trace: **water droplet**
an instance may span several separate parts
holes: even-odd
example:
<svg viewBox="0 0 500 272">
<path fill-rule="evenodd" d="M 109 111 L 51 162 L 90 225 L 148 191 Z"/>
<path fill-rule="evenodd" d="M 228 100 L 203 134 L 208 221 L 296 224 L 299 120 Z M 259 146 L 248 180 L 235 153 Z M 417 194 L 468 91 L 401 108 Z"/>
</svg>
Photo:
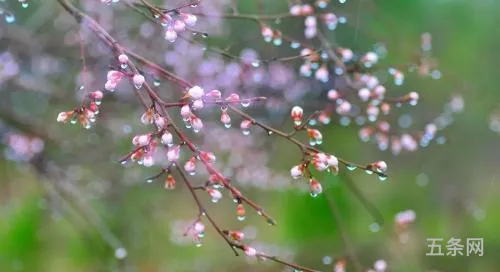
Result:
<svg viewBox="0 0 500 272">
<path fill-rule="evenodd" d="M 118 248 L 116 249 L 115 250 L 115 256 L 116 258 L 121 260 L 125 258 L 126 258 L 127 254 L 127 253 L 126 249 L 122 248 Z"/>
<path fill-rule="evenodd" d="M 9 12 L 6 12 L 4 16 L 5 21 L 10 24 L 15 22 L 16 20 L 15 15 Z"/>
<path fill-rule="evenodd" d="M 311 197 L 315 198 L 319 196 L 319 194 L 314 192 L 310 192 Z"/>
<path fill-rule="evenodd" d="M 251 101 L 247 99 L 243 99 L 241 102 L 241 104 L 243 107 L 247 107 L 250 106 L 251 102 Z"/>
<path fill-rule="evenodd" d="M 246 136 L 248 136 L 250 134 L 250 130 L 248 129 L 242 129 L 242 134 Z"/>
<path fill-rule="evenodd" d="M 300 43 L 298 42 L 291 42 L 290 44 L 291 48 L 296 49 L 300 47 Z"/>
<path fill-rule="evenodd" d="M 245 220 L 245 216 L 238 216 L 237 219 L 239 221 L 244 221 Z"/>
<path fill-rule="evenodd" d="M 269 131 L 271 130 L 267 131 L 268 136 L 271 136 L 273 133 L 273 131 Z"/>
<path fill-rule="evenodd" d="M 251 65 L 256 68 L 260 66 L 260 61 L 259 60 L 255 60 L 251 62 Z"/>
<path fill-rule="evenodd" d="M 368 169 L 365 169 L 365 173 L 369 175 L 373 174 L 373 171 Z"/>
<path fill-rule="evenodd" d="M 378 177 L 380 181 L 386 181 L 388 178 L 388 176 L 382 173 L 378 173 Z"/>
<path fill-rule="evenodd" d="M 148 179 L 147 178 L 146 183 L 153 183 L 154 180 L 152 179 Z"/>
<path fill-rule="evenodd" d="M 212 202 L 214 203 L 218 203 L 219 202 L 219 198 L 212 198 Z"/>
<path fill-rule="evenodd" d="M 224 126 L 226 128 L 231 128 L 231 123 L 225 123 Z"/>
<path fill-rule="evenodd" d="M 260 216 L 262 216 L 262 214 L 263 214 L 261 210 L 257 210 L 257 214 Z"/>
<path fill-rule="evenodd" d="M 345 167 L 348 169 L 346 170 L 353 171 L 357 169 L 357 167 L 355 165 L 351 164 L 347 164 Z"/>
<path fill-rule="evenodd" d="M 129 66 L 128 65 L 127 63 L 123 63 L 119 66 L 123 69 L 125 69 Z"/>
<path fill-rule="evenodd" d="M 153 85 L 157 87 L 160 86 L 161 83 L 159 79 L 155 79 L 153 84 L 155 84 Z"/>
<path fill-rule="evenodd" d="M 380 231 L 380 225 L 377 223 L 371 223 L 369 227 L 372 232 L 376 232 Z"/>
<path fill-rule="evenodd" d="M 20 5 L 24 8 L 28 8 L 29 7 L 29 3 L 28 2 L 24 2 Z"/>
</svg>

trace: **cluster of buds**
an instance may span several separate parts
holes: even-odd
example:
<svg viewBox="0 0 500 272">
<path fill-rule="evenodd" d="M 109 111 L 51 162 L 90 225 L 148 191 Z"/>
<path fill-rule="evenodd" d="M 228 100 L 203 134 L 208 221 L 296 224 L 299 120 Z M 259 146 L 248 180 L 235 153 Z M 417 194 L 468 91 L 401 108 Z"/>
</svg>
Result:
<svg viewBox="0 0 500 272">
<path fill-rule="evenodd" d="M 275 46 L 279 46 L 282 44 L 283 40 L 281 32 L 273 29 L 266 25 L 262 25 L 261 30 L 261 34 L 265 42 L 272 42 Z"/>
<path fill-rule="evenodd" d="M 337 174 L 339 169 L 338 166 L 338 159 L 334 155 L 322 153 L 315 153 L 312 158 L 311 163 L 314 167 L 316 170 L 321 171 L 325 171 L 325 170 L 332 173 Z"/>
<path fill-rule="evenodd" d="M 192 238 L 193 241 L 197 247 L 201 247 L 202 245 L 202 238 L 204 238 L 205 234 L 205 226 L 200 220 L 196 220 L 188 229 L 185 233 L 185 235 L 188 235 L 189 234 Z"/>
<path fill-rule="evenodd" d="M 156 113 L 154 107 L 149 107 L 141 116 L 141 123 L 142 123 L 146 125 L 153 124 L 157 127 L 158 130 L 161 130 L 165 128 L 167 123 L 164 117 L 163 118 L 160 114 Z"/>
<path fill-rule="evenodd" d="M 76 124 L 78 121 L 84 128 L 88 129 L 91 127 L 92 123 L 94 123 L 99 112 L 99 106 L 101 103 L 103 97 L 103 93 L 98 90 L 89 93 L 88 97 L 90 101 L 88 106 L 82 106 L 79 108 L 70 111 L 60 112 L 57 117 L 57 122 L 67 123 L 68 121 L 72 124 Z"/>
<path fill-rule="evenodd" d="M 166 27 L 165 35 L 165 39 L 170 42 L 175 42 L 178 37 L 178 33 L 184 32 L 188 27 L 192 27 L 196 26 L 197 18 L 195 15 L 187 13 L 176 13 L 172 15 L 166 14 L 162 14 L 159 18 L 162 26 Z"/>
<path fill-rule="evenodd" d="M 156 138 L 155 140 L 151 134 L 145 134 L 141 135 L 134 136 L 132 140 L 132 144 L 137 147 L 134 152 L 130 155 L 130 159 L 137 162 L 137 163 L 146 167 L 150 167 L 154 165 L 154 161 L 153 154 L 155 150 L 157 143 Z"/>
</svg>

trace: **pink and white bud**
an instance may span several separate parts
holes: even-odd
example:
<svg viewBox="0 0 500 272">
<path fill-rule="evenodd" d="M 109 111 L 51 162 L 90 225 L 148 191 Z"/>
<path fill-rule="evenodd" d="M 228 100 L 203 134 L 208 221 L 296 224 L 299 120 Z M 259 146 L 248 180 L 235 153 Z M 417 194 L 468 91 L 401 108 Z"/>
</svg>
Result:
<svg viewBox="0 0 500 272">
<path fill-rule="evenodd" d="M 229 236 L 233 239 L 237 241 L 242 241 L 245 237 L 244 233 L 241 231 L 230 231 L 229 234 Z"/>
<path fill-rule="evenodd" d="M 220 91 L 218 90 L 213 90 L 209 92 L 206 95 L 206 96 L 211 98 L 215 100 L 217 100 L 221 99 L 222 95 Z"/>
<path fill-rule="evenodd" d="M 301 165 L 296 165 L 291 168 L 290 173 L 293 179 L 297 179 L 303 176 L 303 166 Z"/>
<path fill-rule="evenodd" d="M 170 42 L 172 43 L 175 42 L 178 36 L 176 31 L 171 27 L 168 27 L 166 31 L 165 32 L 165 39 Z"/>
<path fill-rule="evenodd" d="M 93 100 L 98 100 L 98 101 L 102 100 L 103 96 L 103 94 L 100 90 L 96 90 L 90 93 L 91 98 L 95 99 Z"/>
<path fill-rule="evenodd" d="M 182 105 L 180 112 L 180 113 L 184 120 L 188 120 L 190 118 L 191 114 L 191 110 L 189 105 L 187 104 L 183 106 Z"/>
<path fill-rule="evenodd" d="M 354 55 L 352 50 L 347 48 L 342 48 L 338 50 L 341 56 L 343 62 L 347 62 L 351 61 Z"/>
<path fill-rule="evenodd" d="M 201 119 L 197 117 L 193 118 L 192 119 L 192 126 L 194 131 L 197 132 L 201 131 L 203 128 L 203 123 Z"/>
<path fill-rule="evenodd" d="M 223 196 L 221 192 L 218 190 L 211 188 L 207 188 L 207 192 L 210 196 L 212 198 L 212 202 L 217 203 L 222 197 Z"/>
<path fill-rule="evenodd" d="M 221 121 L 224 125 L 227 128 L 231 127 L 231 119 L 229 115 L 226 111 L 223 111 L 221 115 Z"/>
<path fill-rule="evenodd" d="M 154 123 L 153 122 L 153 111 L 150 107 L 148 110 L 141 115 L 141 123 L 145 124 L 145 125 Z"/>
<path fill-rule="evenodd" d="M 118 59 L 121 64 L 125 64 L 128 63 L 129 59 L 127 55 L 125 54 L 120 54 L 118 57 Z"/>
<path fill-rule="evenodd" d="M 239 100 L 241 100 L 239 95 L 235 93 L 233 93 L 229 95 L 225 100 L 230 102 L 237 103 L 241 101 Z"/>
<path fill-rule="evenodd" d="M 378 85 L 373 89 L 375 96 L 376 94 L 376 97 L 380 99 L 383 98 L 386 92 L 386 88 L 382 85 Z"/>
<path fill-rule="evenodd" d="M 253 247 L 247 246 L 245 244 L 244 248 L 244 252 L 246 256 L 253 257 L 257 255 L 257 251 Z"/>
<path fill-rule="evenodd" d="M 149 144 L 150 140 L 150 135 L 146 134 L 142 135 L 139 135 L 134 137 L 132 141 L 133 144 L 137 146 L 144 146 Z"/>
<path fill-rule="evenodd" d="M 210 152 L 202 151 L 200 151 L 200 159 L 205 162 L 212 163 L 216 161 L 216 157 L 214 153 Z"/>
<path fill-rule="evenodd" d="M 161 143 L 165 145 L 169 145 L 168 146 L 172 145 L 173 141 L 173 137 L 171 133 L 167 131 L 162 135 L 161 139 Z"/>
<path fill-rule="evenodd" d="M 204 94 L 204 90 L 199 86 L 193 86 L 188 90 L 188 94 L 192 99 L 197 100 L 197 99 L 201 99 Z"/>
<path fill-rule="evenodd" d="M 300 66 L 299 71 L 302 76 L 307 77 L 311 76 L 312 72 L 312 68 L 310 64 L 308 63 L 304 63 L 304 64 Z"/>
<path fill-rule="evenodd" d="M 150 167 L 154 165 L 154 160 L 152 156 L 151 155 L 147 155 L 143 158 L 143 162 L 142 162 L 145 167 Z"/>
<path fill-rule="evenodd" d="M 274 33 L 272 29 L 266 26 L 263 26 L 261 29 L 261 34 L 264 39 L 266 42 L 270 42 L 273 39 Z"/>
<path fill-rule="evenodd" d="M 361 101 L 366 102 L 370 98 L 371 94 L 370 90 L 367 88 L 363 88 L 358 91 L 358 96 L 360 97 Z"/>
<path fill-rule="evenodd" d="M 299 5 L 291 5 L 289 9 L 290 14 L 294 16 L 297 16 L 301 14 L 301 6 Z"/>
<path fill-rule="evenodd" d="M 300 126 L 302 122 L 303 114 L 303 109 L 299 106 L 294 106 L 291 111 L 291 117 L 294 122 L 296 126 Z"/>
<path fill-rule="evenodd" d="M 322 143 L 323 137 L 320 131 L 316 129 L 312 129 L 308 128 L 307 131 L 310 140 L 309 143 L 311 145 L 318 145 Z"/>
<path fill-rule="evenodd" d="M 154 120 L 154 122 L 158 129 L 163 129 L 165 127 L 166 123 L 165 118 L 164 118 L 158 114 L 154 114 L 153 118 Z"/>
<path fill-rule="evenodd" d="M 316 197 L 320 194 L 322 193 L 322 186 L 320 182 L 313 178 L 309 180 L 309 187 L 311 196 Z"/>
<path fill-rule="evenodd" d="M 196 167 L 196 160 L 194 157 L 190 159 L 184 164 L 184 169 L 188 174 L 193 175 L 194 175 Z"/>
<path fill-rule="evenodd" d="M 315 37 L 316 37 L 317 33 L 317 31 L 318 31 L 316 27 L 306 27 L 304 30 L 304 35 L 306 39 L 311 39 Z"/>
<path fill-rule="evenodd" d="M 105 89 L 111 92 L 113 92 L 115 89 L 117 85 L 117 81 L 109 80 L 105 83 Z"/>
<path fill-rule="evenodd" d="M 341 103 L 341 104 L 337 106 L 336 110 L 338 114 L 343 115 L 347 114 L 351 111 L 352 105 L 346 100 Z"/>
<path fill-rule="evenodd" d="M 141 88 L 145 81 L 145 77 L 143 75 L 139 74 L 135 74 L 133 77 L 133 81 L 134 85 L 137 89 Z"/>
<path fill-rule="evenodd" d="M 113 70 L 109 70 L 107 74 L 107 80 L 109 81 L 113 81 L 117 82 L 123 78 L 124 76 L 124 74 L 122 72 Z"/>
<path fill-rule="evenodd" d="M 186 25 L 184 21 L 180 20 L 175 20 L 173 26 L 174 30 L 177 32 L 181 32 L 185 31 L 186 27 Z"/>
<path fill-rule="evenodd" d="M 333 100 L 338 100 L 336 99 L 340 98 L 340 93 L 334 89 L 332 89 L 328 91 L 327 95 L 328 99 Z"/>
<path fill-rule="evenodd" d="M 308 4 L 305 4 L 301 6 L 301 15 L 309 15 L 313 13 L 314 11 L 314 10 L 312 6 Z"/>
<path fill-rule="evenodd" d="M 320 81 L 325 83 L 328 82 L 329 78 L 329 73 L 326 65 L 322 65 L 316 72 L 315 74 L 315 78 Z"/>
<path fill-rule="evenodd" d="M 249 120 L 243 120 L 240 125 L 240 129 L 241 129 L 243 134 L 246 135 L 248 135 L 250 133 L 250 129 L 252 125 L 252 122 Z"/>
<path fill-rule="evenodd" d="M 386 172 L 387 168 L 387 165 L 385 161 L 378 161 L 374 163 L 373 162 L 372 167 L 379 172 Z"/>
<path fill-rule="evenodd" d="M 196 99 L 198 100 L 194 100 L 192 104 L 192 108 L 195 110 L 199 110 L 204 108 L 204 103 L 202 99 Z"/>
<path fill-rule="evenodd" d="M 180 153 L 180 146 L 176 145 L 178 146 L 171 147 L 168 149 L 167 154 L 167 160 L 170 162 L 175 162 L 179 159 Z"/>
<path fill-rule="evenodd" d="M 317 24 L 317 21 L 315 16 L 307 16 L 305 19 L 304 23 L 306 28 L 316 28 Z"/>
<path fill-rule="evenodd" d="M 326 170 L 328 169 L 328 165 L 327 165 L 326 161 L 324 161 L 317 159 L 313 159 L 311 163 L 315 168 L 317 170 L 321 172 Z"/>
<path fill-rule="evenodd" d="M 197 233 L 203 233 L 205 230 L 205 226 L 202 222 L 198 221 L 196 221 L 193 226 L 193 230 Z"/>
<path fill-rule="evenodd" d="M 57 117 L 57 122 L 67 122 L 69 120 L 70 116 L 71 115 L 66 112 L 60 112 Z"/>
<path fill-rule="evenodd" d="M 367 66 L 371 66 L 377 63 L 379 58 L 377 54 L 374 52 L 368 52 L 362 57 L 361 61 Z"/>
<path fill-rule="evenodd" d="M 387 264 L 385 260 L 377 260 L 374 264 L 374 268 L 376 271 L 377 272 L 385 272 L 387 268 Z"/>
<path fill-rule="evenodd" d="M 183 13 L 181 14 L 182 18 L 186 24 L 187 25 L 191 27 L 195 26 L 197 22 L 197 16 L 196 16 L 192 14 Z"/>
<path fill-rule="evenodd" d="M 409 104 L 412 105 L 416 105 L 418 102 L 419 98 L 419 94 L 416 92 L 411 92 L 407 95 L 409 102 Z"/>
</svg>

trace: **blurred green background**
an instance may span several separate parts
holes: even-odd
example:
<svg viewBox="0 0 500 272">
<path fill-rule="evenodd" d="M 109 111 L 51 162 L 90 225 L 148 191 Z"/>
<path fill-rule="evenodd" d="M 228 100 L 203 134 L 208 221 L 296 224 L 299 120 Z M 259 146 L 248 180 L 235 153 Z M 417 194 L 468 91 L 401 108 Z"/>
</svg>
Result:
<svg viewBox="0 0 500 272">
<path fill-rule="evenodd" d="M 499 135 L 489 129 L 490 116 L 500 101 L 497 85 L 500 41 L 498 33 L 500 2 L 483 0 L 472 1 L 450 0 L 348 0 L 345 5 L 335 4 L 334 11 L 348 18 L 348 24 L 335 31 L 335 41 L 344 46 L 366 52 L 377 40 L 385 43 L 389 53 L 381 65 L 407 64 L 420 47 L 420 34 L 427 31 L 433 35 L 433 54 L 439 62 L 443 77 L 439 81 L 408 76 L 407 85 L 390 91 L 395 95 L 418 89 L 422 99 L 418 106 L 400 110 L 412 113 L 417 127 L 438 115 L 452 94 L 460 93 L 465 99 L 465 110 L 444 133 L 447 143 L 396 157 L 358 140 L 358 127 L 345 128 L 335 125 L 322 128 L 325 138 L 323 149 L 354 161 L 367 162 L 383 159 L 389 164 L 389 181 L 381 184 L 375 177 L 356 172 L 321 177 L 326 190 L 324 195 L 314 198 L 292 186 L 285 190 L 263 190 L 242 186 L 242 191 L 264 207 L 279 222 L 276 227 L 269 226 L 249 210 L 248 220 L 242 223 L 235 220 L 234 207 L 227 197 L 216 207 L 203 196 L 209 210 L 221 224 L 255 233 L 259 245 L 281 256 L 293 253 L 295 262 L 324 271 L 333 271 L 328 257 L 335 259 L 348 254 L 340 236 L 339 228 L 345 229 L 350 244 L 363 265 L 368 268 L 378 259 L 386 259 L 390 271 L 498 271 L 500 246 L 499 175 L 500 152 Z M 193 220 L 197 209 L 182 185 L 173 192 L 164 192 L 161 183 L 147 184 L 141 180 L 152 173 L 137 166 L 125 168 L 114 162 L 130 149 L 130 135 L 120 132 L 122 124 L 130 124 L 132 131 L 142 131 L 137 119 L 141 111 L 133 98 L 104 102 L 104 121 L 90 131 L 55 123 L 57 112 L 77 106 L 75 78 L 79 71 L 78 45 L 70 47 L 63 44 L 66 29 L 75 27 L 74 21 L 59 18 L 63 11 L 56 1 L 33 1 L 28 9 L 21 9 L 16 1 L 2 2 L 18 16 L 15 24 L 1 24 L 0 49 L 10 51 L 19 59 L 21 72 L 37 68 L 29 66 L 31 59 L 43 55 L 54 55 L 68 59 L 66 65 L 56 73 L 47 75 L 44 82 L 29 82 L 30 78 L 8 80 L 0 86 L 2 132 L 12 130 L 46 139 L 44 152 L 29 163 L 12 161 L 0 156 L 0 271 L 284 271 L 280 265 L 264 263 L 248 264 L 246 257 L 234 257 L 225 243 L 209 226 L 203 247 L 197 248 L 190 243 L 179 245 L 173 241 L 175 222 Z M 484 238 L 484 256 L 428 257 L 427 238 L 442 238 L 446 241 L 452 238 Z M 299 154 L 284 141 L 270 141 L 265 146 L 270 150 L 268 167 L 286 174 L 290 166 L 297 162 Z M 371 203 L 382 213 L 385 223 L 377 233 L 370 230 L 373 218 L 343 183 L 347 179 L 355 183 Z M 394 221 L 395 213 L 412 208 L 418 217 L 408 231 L 409 240 L 400 244 Z M 232 21 L 226 24 L 232 40 L 242 40 L 249 36 L 258 36 L 260 31 L 254 22 Z M 286 1 L 263 1 L 263 12 L 270 14 L 284 12 L 288 9 Z M 240 13 L 258 13 L 256 1 L 237 1 Z M 293 21 L 289 24 L 284 21 L 277 24 L 285 33 L 301 35 Z M 128 16 L 131 24 L 144 20 L 141 16 L 124 9 L 119 11 L 122 19 Z M 326 195 L 332 196 L 341 216 L 341 221 L 334 219 Z M 248 45 L 271 57 L 276 50 L 262 44 Z M 209 43 L 223 47 L 228 41 L 222 37 L 209 39 Z M 121 260 L 115 257 L 115 249 L 126 248 L 127 258 Z M 59 29 L 48 26 L 54 19 L 69 23 Z M 275 126 L 289 127 L 290 123 L 274 123 Z M 51 92 L 37 91 L 37 84 Z"/>
</svg>

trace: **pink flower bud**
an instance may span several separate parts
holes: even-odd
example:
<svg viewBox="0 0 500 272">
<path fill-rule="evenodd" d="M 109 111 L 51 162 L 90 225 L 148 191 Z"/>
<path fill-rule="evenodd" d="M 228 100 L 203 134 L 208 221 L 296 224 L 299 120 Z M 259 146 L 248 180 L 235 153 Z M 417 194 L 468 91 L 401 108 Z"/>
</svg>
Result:
<svg viewBox="0 0 500 272">
<path fill-rule="evenodd" d="M 296 165 L 291 168 L 290 173 L 293 179 L 297 179 L 303 176 L 303 166 L 301 165 Z"/>
<path fill-rule="evenodd" d="M 161 139 L 161 143 L 165 145 L 169 145 L 170 146 L 173 142 L 173 137 L 171 133 L 167 131 L 162 135 Z"/>
<path fill-rule="evenodd" d="M 186 24 L 187 25 L 191 27 L 195 26 L 196 22 L 197 22 L 197 18 L 196 16 L 192 14 L 183 13 L 181 14 L 182 18 Z"/>
<path fill-rule="evenodd" d="M 146 167 L 150 167 L 154 165 L 154 160 L 152 156 L 150 155 L 148 155 L 143 158 L 143 165 Z"/>
<path fill-rule="evenodd" d="M 179 20 L 175 20 L 173 27 L 176 32 L 181 32 L 185 31 L 186 27 L 186 25 L 184 21 Z"/>
<path fill-rule="evenodd" d="M 310 192 L 311 196 L 316 197 L 320 194 L 322 193 L 322 187 L 321 183 L 317 181 L 318 180 L 312 178 L 312 179 L 309 180 L 309 184 Z"/>
<path fill-rule="evenodd" d="M 338 50 L 341 56 L 343 62 L 348 62 L 352 59 L 354 55 L 352 50 L 347 48 L 342 48 Z"/>
<path fill-rule="evenodd" d="M 200 159 L 205 162 L 212 163 L 216 161 L 216 157 L 213 152 L 200 151 Z"/>
<path fill-rule="evenodd" d="M 243 240 L 245 236 L 243 232 L 241 231 L 230 231 L 229 234 L 229 236 L 233 239 L 237 241 L 241 241 Z"/>
<path fill-rule="evenodd" d="M 105 83 L 105 89 L 111 92 L 113 92 L 115 89 L 117 85 L 117 81 L 109 80 Z"/>
<path fill-rule="evenodd" d="M 205 225 L 201 222 L 200 221 L 196 221 L 193 226 L 193 230 L 198 233 L 203 233 L 205 229 Z"/>
<path fill-rule="evenodd" d="M 186 120 L 190 118 L 189 117 L 191 116 L 191 111 L 190 106 L 186 104 L 187 105 L 185 105 L 181 107 L 181 112 L 180 110 L 181 115 L 185 121 Z"/>
<path fill-rule="evenodd" d="M 320 81 L 325 83 L 328 82 L 329 78 L 329 73 L 326 65 L 322 65 L 316 72 L 315 74 L 315 78 Z"/>
<path fill-rule="evenodd" d="M 103 94 L 100 90 L 96 90 L 96 91 L 91 92 L 90 95 L 93 99 L 98 100 L 102 100 L 103 96 Z"/>
<path fill-rule="evenodd" d="M 270 42 L 272 39 L 274 35 L 274 33 L 272 29 L 266 26 L 263 26 L 261 29 L 261 33 L 263 37 L 266 42 Z"/>
<path fill-rule="evenodd" d="M 184 164 L 184 170 L 189 173 L 187 174 L 194 175 L 196 166 L 196 161 L 194 157 L 193 157 Z"/>
<path fill-rule="evenodd" d="M 317 21 L 315 16 L 307 16 L 304 22 L 306 28 L 315 28 L 317 25 Z"/>
<path fill-rule="evenodd" d="M 235 103 L 240 101 L 240 96 L 238 94 L 234 93 L 231 94 L 224 100 Z"/>
<path fill-rule="evenodd" d="M 244 249 L 244 253 L 248 256 L 252 257 L 257 255 L 257 250 L 252 247 L 246 246 L 245 244 Z"/>
<path fill-rule="evenodd" d="M 216 100 L 221 99 L 221 95 L 222 96 L 220 91 L 218 90 L 213 90 L 208 93 L 205 95 L 211 98 Z"/>
<path fill-rule="evenodd" d="M 204 103 L 202 99 L 198 99 L 194 101 L 193 100 L 192 108 L 196 110 L 203 109 L 204 105 Z"/>
<path fill-rule="evenodd" d="M 361 101 L 366 102 L 370 98 L 371 94 L 370 90 L 366 88 L 363 88 L 358 91 L 359 98 L 360 96 Z"/>
<path fill-rule="evenodd" d="M 289 10 L 290 14 L 294 16 L 297 16 L 301 14 L 301 6 L 299 5 L 292 5 Z"/>
<path fill-rule="evenodd" d="M 118 57 L 119 62 L 123 64 L 127 63 L 129 60 L 128 56 L 124 54 L 120 54 Z"/>
<path fill-rule="evenodd" d="M 311 5 L 305 4 L 301 6 L 301 14 L 304 15 L 308 15 L 312 14 L 314 10 Z"/>
<path fill-rule="evenodd" d="M 226 128 L 230 128 L 231 126 L 231 119 L 229 115 L 225 110 L 223 113 L 222 111 L 221 117 L 221 121 L 224 125 Z"/>
<path fill-rule="evenodd" d="M 294 106 L 291 111 L 291 117 L 294 122 L 296 126 L 300 126 L 302 122 L 303 114 L 303 110 L 302 108 L 298 106 Z"/>
<path fill-rule="evenodd" d="M 341 97 L 340 96 L 339 92 L 334 89 L 330 89 L 332 90 L 329 90 L 327 95 L 328 97 L 328 99 L 332 100 L 336 100 Z"/>
<path fill-rule="evenodd" d="M 188 90 L 188 95 L 195 100 L 202 98 L 202 97 L 204 94 L 204 90 L 199 86 L 194 86 Z"/>
<path fill-rule="evenodd" d="M 177 33 L 172 27 L 168 27 L 166 32 L 165 33 L 165 39 L 170 42 L 175 42 L 177 38 Z"/>
<path fill-rule="evenodd" d="M 338 114 L 343 115 L 348 114 L 350 112 L 352 105 L 346 100 L 341 103 L 341 104 L 337 106 L 336 110 Z"/>
<path fill-rule="evenodd" d="M 67 113 L 69 112 L 60 112 L 57 117 L 57 122 L 67 122 L 69 120 L 70 114 Z"/>
<path fill-rule="evenodd" d="M 196 117 L 192 119 L 192 126 L 194 131 L 197 132 L 201 131 L 203 128 L 203 123 L 201 119 L 197 117 Z"/>
<path fill-rule="evenodd" d="M 419 99 L 419 94 L 416 92 L 410 92 L 407 96 L 409 100 L 410 105 L 416 105 Z"/>
<path fill-rule="evenodd" d="M 154 117 L 153 117 L 155 125 L 156 125 L 159 130 L 160 128 L 160 130 L 164 128 L 166 123 L 165 118 L 164 118 L 158 114 L 154 114 Z"/>
<path fill-rule="evenodd" d="M 378 161 L 374 163 L 373 162 L 372 167 L 373 167 L 379 172 L 385 172 L 387 169 L 387 165 L 385 161 Z"/>
<path fill-rule="evenodd" d="M 222 198 L 222 194 L 221 192 L 217 190 L 212 188 L 208 188 L 207 191 L 207 192 L 210 196 L 212 198 L 212 202 L 216 203 Z"/>
<path fill-rule="evenodd" d="M 135 74 L 133 77 L 133 81 L 134 85 L 137 89 L 141 88 L 143 84 L 145 81 L 145 80 L 144 76 L 139 74 Z"/>
<path fill-rule="evenodd" d="M 180 154 L 180 146 L 177 145 L 177 146 L 172 147 L 168 149 L 167 153 L 167 157 L 168 161 L 172 162 L 176 162 L 179 158 Z"/>
<path fill-rule="evenodd" d="M 113 70 L 109 70 L 107 74 L 107 80 L 110 81 L 117 81 L 121 80 L 121 79 L 124 75 L 123 73 L 118 71 Z"/>
<path fill-rule="evenodd" d="M 142 135 L 141 135 L 134 137 L 132 143 L 135 145 L 141 146 L 145 146 L 145 145 L 149 144 L 150 138 L 150 136 L 146 134 Z"/>
</svg>

